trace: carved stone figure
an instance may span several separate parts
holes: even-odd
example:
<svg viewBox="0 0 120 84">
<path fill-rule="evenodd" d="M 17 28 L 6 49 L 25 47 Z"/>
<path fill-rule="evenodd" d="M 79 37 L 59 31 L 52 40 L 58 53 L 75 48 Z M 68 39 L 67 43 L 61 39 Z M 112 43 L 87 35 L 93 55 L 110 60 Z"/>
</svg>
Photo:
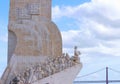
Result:
<svg viewBox="0 0 120 84">
<path fill-rule="evenodd" d="M 80 60 L 79 55 L 81 54 L 80 51 L 77 50 L 77 46 L 75 46 L 74 49 L 74 57 L 73 55 L 72 60 L 76 63 L 80 63 Z"/>
<path fill-rule="evenodd" d="M 43 69 L 41 69 L 41 72 L 40 70 L 42 77 L 43 78 L 44 78 L 44 74 L 45 74 Z"/>
<path fill-rule="evenodd" d="M 54 65 L 56 73 L 57 72 L 59 72 L 59 67 L 60 65 L 58 61 L 58 59 L 57 57 L 54 61 Z"/>
<path fill-rule="evenodd" d="M 25 83 L 29 83 L 28 82 L 30 78 L 30 70 L 27 66 L 27 69 L 25 71 L 23 77 L 24 75 Z"/>
<path fill-rule="evenodd" d="M 13 77 L 15 78 L 9 83 L 12 84 L 18 84 L 19 81 L 17 77 Z"/>
<path fill-rule="evenodd" d="M 59 65 L 59 71 L 62 71 L 62 59 L 61 55 L 58 59 Z"/>
<path fill-rule="evenodd" d="M 79 56 L 81 54 L 80 51 L 77 50 L 77 46 L 75 46 L 74 49 L 74 56 Z"/>
<path fill-rule="evenodd" d="M 33 67 L 35 66 L 32 65 L 29 70 L 30 70 L 30 76 L 28 82 L 29 83 L 33 82 L 32 81 L 32 78 L 34 74 L 34 68 Z"/>
<path fill-rule="evenodd" d="M 45 77 L 47 77 L 48 73 L 47 75 L 46 64 L 47 63 L 43 63 L 42 70 L 43 79 Z"/>
<path fill-rule="evenodd" d="M 50 76 L 52 74 L 52 70 L 48 62 L 46 65 L 46 67 L 47 75 Z"/>
<path fill-rule="evenodd" d="M 41 79 L 42 79 L 42 70 L 41 66 L 39 66 L 38 71 L 38 80 Z"/>
<path fill-rule="evenodd" d="M 62 62 L 62 70 L 65 69 L 66 64 L 65 66 L 65 60 L 66 62 L 65 56 L 62 56 L 61 60 Z"/>
<path fill-rule="evenodd" d="M 62 56 L 65 57 L 65 53 L 63 53 Z"/>
<path fill-rule="evenodd" d="M 69 56 L 67 52 L 65 58 L 66 62 L 65 60 L 65 66 L 66 68 L 71 67 L 71 61 Z"/>
<path fill-rule="evenodd" d="M 34 68 L 34 73 L 32 77 L 32 81 L 30 82 L 34 82 L 38 80 L 37 77 L 36 70 Z"/>
<path fill-rule="evenodd" d="M 17 77 L 19 81 L 18 84 L 24 84 L 25 83 L 25 79 L 19 74 Z"/>
<path fill-rule="evenodd" d="M 52 73 L 53 75 L 56 71 L 56 69 L 55 69 L 53 61 L 52 60 L 49 64 L 50 67 L 52 71 Z"/>
</svg>

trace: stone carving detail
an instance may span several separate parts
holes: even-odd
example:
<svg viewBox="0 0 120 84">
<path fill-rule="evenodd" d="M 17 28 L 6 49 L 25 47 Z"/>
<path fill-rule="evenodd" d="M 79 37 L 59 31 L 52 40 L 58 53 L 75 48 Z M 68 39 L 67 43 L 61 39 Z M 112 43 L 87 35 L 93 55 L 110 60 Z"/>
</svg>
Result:
<svg viewBox="0 0 120 84">
<path fill-rule="evenodd" d="M 20 81 L 19 82 L 18 77 L 13 77 L 15 78 L 11 81 L 10 82 L 9 84 L 18 84 Z"/>
<path fill-rule="evenodd" d="M 67 53 L 64 53 L 62 56 L 62 39 L 61 34 L 57 26 L 51 19 L 51 0 L 10 0 L 10 7 L 9 22 L 8 26 L 9 34 L 8 43 L 9 41 L 8 56 L 8 65 L 1 79 L 2 84 L 33 84 L 33 82 L 37 81 L 39 84 L 38 80 L 39 80 L 52 75 L 61 71 L 65 72 L 63 70 L 73 66 L 78 63 L 79 63 L 79 59 L 78 55 L 80 54 L 75 54 L 76 55 L 71 58 L 70 57 Z M 77 71 L 80 67 L 78 66 L 79 67 L 74 69 L 76 69 L 76 71 L 74 75 L 76 75 Z M 71 76 L 67 79 L 73 79 L 74 76 Z M 36 62 L 43 62 L 45 63 L 40 63 L 36 64 Z M 65 71 L 66 76 L 69 71 L 68 69 L 66 73 Z M 18 74 L 14 74 L 14 71 L 18 72 L 16 73 Z M 61 74 L 60 76 L 65 76 Z M 62 81 L 64 79 L 61 79 L 61 83 Z M 56 82 L 56 78 L 55 81 L 52 83 Z M 32 64 L 32 65 L 29 64 L 33 63 Z M 77 49 L 76 52 L 77 53 Z"/>
<path fill-rule="evenodd" d="M 73 66 L 79 63 L 80 63 L 79 57 L 80 53 L 81 52 L 77 51 L 77 47 L 73 48 L 75 49 L 74 54 L 76 55 L 70 58 L 70 57 L 67 52 L 65 55 L 65 53 L 61 56 L 54 58 L 48 58 L 45 63 L 39 63 L 35 65 L 30 67 L 30 69 L 28 66 L 24 72 L 16 76 L 15 77 L 10 83 L 11 84 L 31 84 L 36 81 L 44 78 L 51 75 L 59 72 L 63 70 Z"/>
<path fill-rule="evenodd" d="M 75 63 L 79 63 L 80 60 L 79 55 L 81 54 L 80 51 L 77 50 L 77 46 L 75 46 L 74 49 L 74 57 L 73 55 L 72 59 Z"/>
<path fill-rule="evenodd" d="M 31 3 L 33 4 L 29 4 L 29 9 L 28 7 L 29 11 L 29 14 L 33 15 L 36 14 L 34 15 L 39 14 L 40 10 L 39 12 L 40 8 L 40 4 L 36 3 Z"/>
<path fill-rule="evenodd" d="M 20 19 L 30 19 L 31 17 L 29 14 L 28 10 L 27 9 L 27 8 L 22 9 L 18 8 L 16 10 L 17 14 L 17 18 Z"/>
<path fill-rule="evenodd" d="M 38 3 L 34 3 L 27 5 L 23 8 L 16 8 L 16 15 L 17 19 L 31 19 L 31 15 L 38 15 L 40 12 L 40 4 Z"/>
<path fill-rule="evenodd" d="M 75 46 L 74 49 L 74 56 L 78 57 L 81 53 L 79 53 L 81 52 L 77 50 L 77 46 Z"/>
<path fill-rule="evenodd" d="M 24 0 L 15 0 L 16 5 L 18 3 L 24 3 L 26 1 Z"/>
</svg>

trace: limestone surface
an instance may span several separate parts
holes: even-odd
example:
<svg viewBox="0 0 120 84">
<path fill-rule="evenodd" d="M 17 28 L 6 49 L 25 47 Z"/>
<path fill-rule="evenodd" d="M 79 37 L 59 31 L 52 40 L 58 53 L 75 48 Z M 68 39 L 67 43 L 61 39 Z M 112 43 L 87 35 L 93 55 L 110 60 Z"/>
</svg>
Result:
<svg viewBox="0 0 120 84">
<path fill-rule="evenodd" d="M 33 83 L 34 84 L 73 84 L 73 82 L 76 76 L 80 71 L 82 67 L 82 64 L 78 64 L 74 66 L 66 69 L 60 72 L 45 78 L 45 79 L 40 80 Z"/>
<path fill-rule="evenodd" d="M 60 32 L 57 27 L 51 20 L 51 0 L 11 0 L 10 5 L 10 10 L 9 23 L 8 28 L 9 32 L 8 41 L 8 63 L 13 54 L 17 56 L 53 56 L 61 56 L 62 54 L 62 40 Z"/>
<path fill-rule="evenodd" d="M 82 64 L 80 61 L 79 57 L 80 53 L 77 49 L 77 47 L 75 47 L 74 52 L 74 56 L 70 58 L 71 57 L 67 54 L 62 54 L 62 41 L 61 34 L 55 23 L 51 21 L 51 0 L 10 0 L 9 25 L 8 23 L 8 64 L 0 80 L 0 84 L 72 84 L 72 83 L 80 69 L 82 68 Z"/>
</svg>

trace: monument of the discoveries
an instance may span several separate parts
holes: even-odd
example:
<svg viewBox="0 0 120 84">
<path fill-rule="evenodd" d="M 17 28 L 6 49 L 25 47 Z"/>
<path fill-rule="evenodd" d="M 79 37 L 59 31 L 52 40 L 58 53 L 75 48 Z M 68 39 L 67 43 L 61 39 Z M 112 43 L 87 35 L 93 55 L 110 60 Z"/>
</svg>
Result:
<svg viewBox="0 0 120 84">
<path fill-rule="evenodd" d="M 10 0 L 9 25 L 8 23 L 8 64 L 1 78 L 1 84 L 71 84 L 82 67 L 82 65 L 79 59 L 79 56 L 80 52 L 78 51 L 76 46 L 75 45 L 74 52 L 74 56 L 70 57 L 67 53 L 62 54 L 62 40 L 61 35 L 57 27 L 51 20 L 51 0 Z"/>
</svg>

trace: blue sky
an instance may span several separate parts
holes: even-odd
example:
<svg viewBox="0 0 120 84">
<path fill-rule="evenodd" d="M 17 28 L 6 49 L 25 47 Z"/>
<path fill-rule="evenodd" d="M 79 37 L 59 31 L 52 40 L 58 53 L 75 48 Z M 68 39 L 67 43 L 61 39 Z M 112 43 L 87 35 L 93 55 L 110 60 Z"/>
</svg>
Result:
<svg viewBox="0 0 120 84">
<path fill-rule="evenodd" d="M 83 62 L 83 66 L 82 70 L 79 75 L 83 75 L 97 70 L 103 68 L 107 66 L 111 67 L 120 71 L 120 45 L 120 4 L 119 6 L 120 1 L 118 0 L 53 0 L 52 13 L 52 19 L 57 25 L 61 32 L 63 40 L 63 48 L 64 52 L 69 52 L 71 55 L 73 52 L 73 45 L 77 45 L 82 53 L 81 58 L 82 64 Z M 9 4 L 9 0 L 8 1 L 4 0 L 5 1 L 0 2 L 0 76 L 6 66 L 7 52 L 7 32 L 8 16 Z M 104 72 L 96 74 L 94 74 L 87 79 L 91 79 L 89 78 L 97 79 L 104 79 Z M 120 74 L 117 75 L 113 73 L 110 76 L 110 78 L 119 78 Z M 83 80 L 85 79 L 87 78 L 83 78 Z"/>
</svg>

